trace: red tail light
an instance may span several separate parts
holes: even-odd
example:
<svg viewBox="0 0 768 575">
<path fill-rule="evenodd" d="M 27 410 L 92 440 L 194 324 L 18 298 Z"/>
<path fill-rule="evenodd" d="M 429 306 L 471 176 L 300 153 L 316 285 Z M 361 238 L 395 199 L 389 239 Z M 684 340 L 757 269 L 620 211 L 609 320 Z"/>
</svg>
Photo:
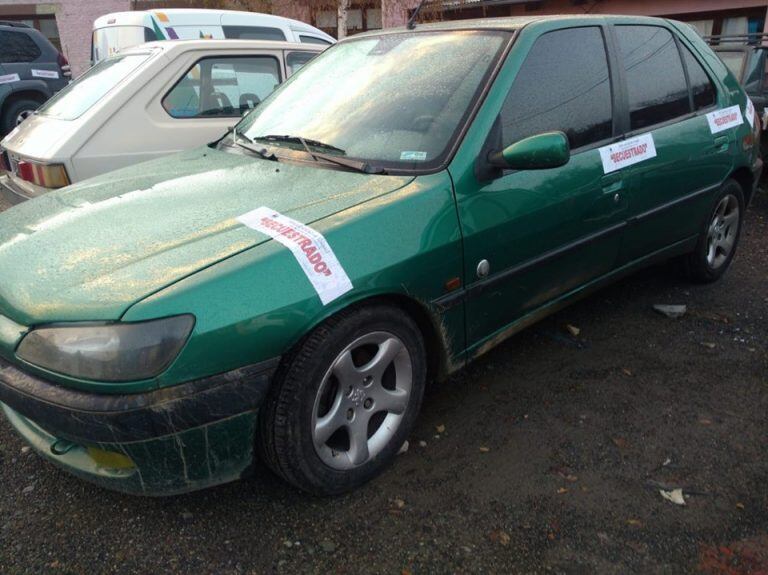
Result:
<svg viewBox="0 0 768 575">
<path fill-rule="evenodd" d="M 60 164 L 50 164 L 50 165 L 34 163 L 26 161 L 19 161 L 17 164 L 17 175 L 21 179 L 42 187 L 54 189 L 67 186 L 70 182 L 64 165 Z"/>
<path fill-rule="evenodd" d="M 58 56 L 57 61 L 62 70 L 62 75 L 67 77 L 71 77 L 71 69 L 69 63 L 67 59 L 63 54 L 59 53 Z"/>
</svg>

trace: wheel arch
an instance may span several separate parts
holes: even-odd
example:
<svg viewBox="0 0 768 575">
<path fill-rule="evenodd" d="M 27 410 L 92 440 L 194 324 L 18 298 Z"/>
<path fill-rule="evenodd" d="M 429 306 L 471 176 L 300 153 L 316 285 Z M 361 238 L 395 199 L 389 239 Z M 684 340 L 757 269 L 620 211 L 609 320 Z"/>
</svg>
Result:
<svg viewBox="0 0 768 575">
<path fill-rule="evenodd" d="M 48 96 L 39 90 L 29 89 L 25 89 L 9 93 L 5 98 L 0 105 L 0 117 L 4 116 L 9 106 L 15 102 L 20 100 L 29 99 L 38 101 L 41 106 L 48 98 Z"/>
<path fill-rule="evenodd" d="M 729 176 L 729 179 L 733 179 L 741 186 L 744 197 L 745 205 L 749 206 L 754 187 L 754 177 L 752 172 L 747 166 L 741 166 L 733 171 Z"/>
</svg>

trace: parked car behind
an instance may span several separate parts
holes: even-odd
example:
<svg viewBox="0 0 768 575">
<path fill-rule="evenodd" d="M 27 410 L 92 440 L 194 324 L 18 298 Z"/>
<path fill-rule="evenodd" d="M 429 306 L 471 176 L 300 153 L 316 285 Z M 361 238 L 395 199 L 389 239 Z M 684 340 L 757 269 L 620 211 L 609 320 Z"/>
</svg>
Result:
<svg viewBox="0 0 768 575">
<path fill-rule="evenodd" d="M 693 281 L 714 282 L 726 272 L 737 249 L 744 215 L 763 167 L 756 143 L 760 128 L 735 77 L 688 25 L 655 18 L 574 16 L 448 22 L 354 36 L 330 48 L 267 98 L 219 143 L 107 174 L 19 205 L 0 215 L 0 403 L 11 424 L 39 454 L 76 474 L 110 488 L 148 495 L 182 492 L 237 479 L 259 459 L 291 484 L 315 494 L 335 494 L 360 486 L 392 463 L 416 422 L 427 380 L 443 378 L 525 327 L 595 289 L 654 262 L 676 257 Z"/>
<path fill-rule="evenodd" d="M 54 94 L 66 86 L 71 77 L 71 72 L 66 58 L 37 30 L 23 23 L 8 21 L 0 21 L 0 137 L 6 134 L 27 118 L 44 102 Z"/>
<path fill-rule="evenodd" d="M 15 203 L 99 174 L 209 142 L 220 137 L 246 113 L 254 108 L 282 82 L 322 50 L 323 46 L 277 42 L 218 40 L 156 42 L 129 49 L 97 64 L 40 109 L 37 114 L 0 142 L 0 153 L 4 151 L 9 174 L 0 177 L 0 194 Z"/>
<path fill-rule="evenodd" d="M 766 58 L 768 51 L 768 45 L 763 45 L 768 39 L 768 34 L 750 34 L 739 36 L 708 36 L 704 39 L 710 44 L 715 52 L 728 67 L 740 83 L 752 101 L 763 123 L 763 128 L 768 127 L 768 119 L 765 112 L 768 99 L 768 70 Z"/>
<path fill-rule="evenodd" d="M 262 13 L 226 10 L 192 9 L 169 9 L 165 10 L 132 11 L 107 14 L 94 21 L 92 40 L 92 64 L 128 48 L 150 41 L 197 39 L 246 39 L 318 44 L 326 47 L 335 43 L 335 39 L 321 30 L 298 20 Z"/>
</svg>

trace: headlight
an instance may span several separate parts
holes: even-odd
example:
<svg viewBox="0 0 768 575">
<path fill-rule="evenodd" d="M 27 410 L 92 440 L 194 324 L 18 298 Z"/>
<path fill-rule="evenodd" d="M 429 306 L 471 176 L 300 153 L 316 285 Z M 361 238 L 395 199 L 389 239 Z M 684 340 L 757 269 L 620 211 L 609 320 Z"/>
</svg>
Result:
<svg viewBox="0 0 768 575">
<path fill-rule="evenodd" d="M 103 325 L 87 324 L 45 327 L 33 330 L 23 339 L 17 351 L 18 357 L 31 364 L 54 372 L 84 379 L 115 382 L 140 380 L 154 377 L 164 371 L 176 357 L 191 333 L 195 321 L 192 315 L 182 315 L 159 320 L 136 323 L 119 323 Z"/>
</svg>

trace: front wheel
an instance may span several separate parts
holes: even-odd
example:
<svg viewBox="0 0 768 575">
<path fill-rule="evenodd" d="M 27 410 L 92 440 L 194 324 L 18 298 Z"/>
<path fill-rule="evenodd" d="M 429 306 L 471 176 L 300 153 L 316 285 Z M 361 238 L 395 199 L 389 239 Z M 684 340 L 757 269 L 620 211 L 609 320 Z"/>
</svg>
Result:
<svg viewBox="0 0 768 575">
<path fill-rule="evenodd" d="M 419 328 L 409 316 L 396 307 L 377 304 L 343 312 L 321 325 L 309 335 L 278 373 L 275 384 L 262 412 L 259 439 L 262 456 L 270 468 L 292 484 L 306 491 L 321 495 L 337 494 L 356 488 L 379 474 L 394 458 L 413 427 L 421 405 L 426 379 L 425 347 Z"/>
<path fill-rule="evenodd" d="M 697 243 L 695 250 L 684 258 L 683 262 L 685 271 L 691 280 L 706 283 L 717 281 L 728 268 L 734 256 L 739 242 L 745 207 L 744 195 L 740 185 L 735 180 L 728 180 L 723 185 L 716 196 L 713 208 Z"/>
</svg>

